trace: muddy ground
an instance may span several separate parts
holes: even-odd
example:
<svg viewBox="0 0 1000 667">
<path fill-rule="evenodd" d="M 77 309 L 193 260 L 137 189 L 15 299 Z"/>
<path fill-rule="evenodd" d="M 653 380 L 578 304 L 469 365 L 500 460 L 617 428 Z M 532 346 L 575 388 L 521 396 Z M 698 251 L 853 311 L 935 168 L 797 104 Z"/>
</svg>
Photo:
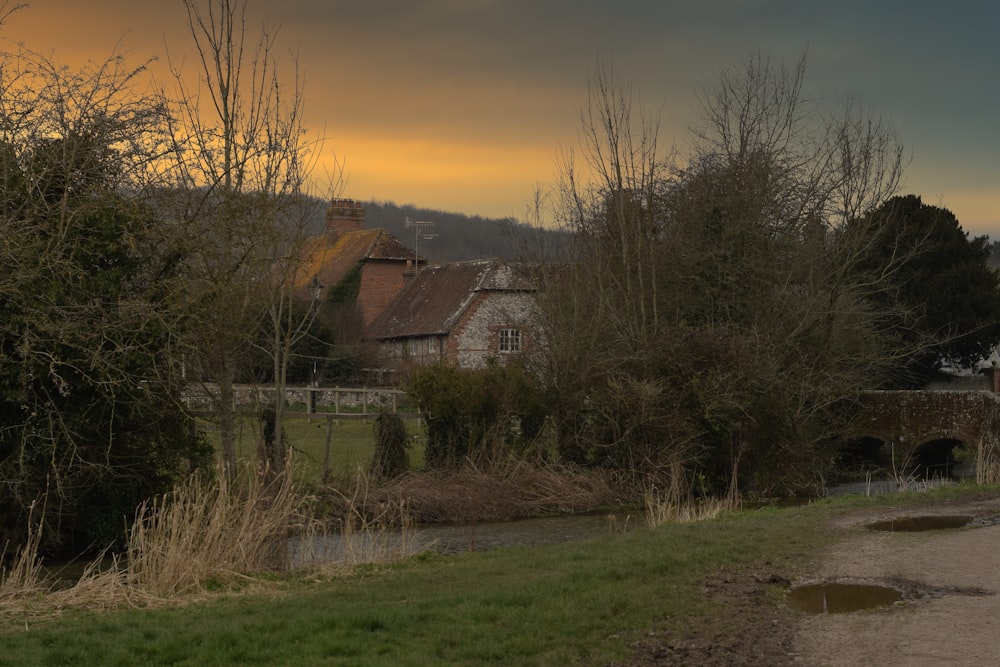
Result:
<svg viewBox="0 0 1000 667">
<path fill-rule="evenodd" d="M 705 595 L 720 603 L 723 614 L 681 636 L 653 633 L 633 647 L 632 667 L 659 665 L 764 665 L 845 666 L 1000 665 L 1000 524 L 1000 498 L 972 503 L 938 502 L 921 507 L 862 512 L 839 518 L 832 527 L 843 537 L 817 560 L 815 570 L 789 581 L 787 573 L 765 567 L 757 571 L 722 573 L 705 584 Z M 829 582 L 889 585 L 901 590 L 903 600 L 885 608 L 847 613 L 811 615 L 774 602 L 792 585 Z M 876 521 L 919 515 L 966 515 L 977 518 L 972 525 L 957 529 L 920 532 L 875 532 L 865 527 Z"/>
</svg>

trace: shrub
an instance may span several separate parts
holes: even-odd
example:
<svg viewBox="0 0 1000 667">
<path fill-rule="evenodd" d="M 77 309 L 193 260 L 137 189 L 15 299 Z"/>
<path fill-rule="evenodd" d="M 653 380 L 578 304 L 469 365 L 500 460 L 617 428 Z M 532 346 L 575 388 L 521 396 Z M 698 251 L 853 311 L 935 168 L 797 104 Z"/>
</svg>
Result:
<svg viewBox="0 0 1000 667">
<path fill-rule="evenodd" d="M 397 414 L 382 411 L 375 419 L 375 445 L 371 469 L 371 474 L 376 480 L 389 479 L 399 476 L 409 468 L 407 435 L 405 425 L 401 417 Z"/>
<path fill-rule="evenodd" d="M 545 421 L 545 406 L 538 382 L 520 366 L 491 364 L 485 368 L 472 370 L 440 365 L 418 369 L 410 378 L 408 392 L 417 399 L 426 415 L 427 431 L 426 461 L 429 468 L 453 467 L 467 460 L 478 466 L 488 467 L 514 455 L 523 455 L 541 431 Z"/>
</svg>

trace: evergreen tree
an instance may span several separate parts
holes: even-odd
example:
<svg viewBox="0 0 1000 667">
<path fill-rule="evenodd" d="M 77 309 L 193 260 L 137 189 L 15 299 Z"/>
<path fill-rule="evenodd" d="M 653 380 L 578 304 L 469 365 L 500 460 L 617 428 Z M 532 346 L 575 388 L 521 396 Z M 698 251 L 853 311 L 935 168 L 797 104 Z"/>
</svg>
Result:
<svg viewBox="0 0 1000 667">
<path fill-rule="evenodd" d="M 893 197 L 865 219 L 853 225 L 870 238 L 863 264 L 871 274 L 882 274 L 893 261 L 899 265 L 891 272 L 895 290 L 882 292 L 877 298 L 887 308 L 894 308 L 900 313 L 887 323 L 915 352 L 908 356 L 905 363 L 906 375 L 897 381 L 904 386 L 921 386 L 946 364 L 970 367 L 987 357 L 1000 340 L 1000 278 L 989 265 L 990 249 L 988 237 L 970 237 L 950 210 L 923 203 L 917 195 Z M 904 308 L 898 309 L 889 301 L 894 301 Z"/>
</svg>

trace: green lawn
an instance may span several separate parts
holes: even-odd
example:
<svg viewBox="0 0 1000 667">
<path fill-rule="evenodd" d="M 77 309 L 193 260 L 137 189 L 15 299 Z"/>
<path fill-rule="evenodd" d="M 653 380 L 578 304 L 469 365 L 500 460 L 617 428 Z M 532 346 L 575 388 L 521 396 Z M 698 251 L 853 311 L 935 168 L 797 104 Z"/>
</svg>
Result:
<svg viewBox="0 0 1000 667">
<path fill-rule="evenodd" d="M 455 556 L 421 556 L 394 566 L 363 569 L 350 576 L 316 582 L 299 580 L 276 583 L 268 593 L 250 593 L 177 608 L 99 613 L 69 612 L 57 621 L 0 634 L 0 665 L 234 665 L 536 665 L 605 664 L 626 657 L 630 643 L 665 623 L 690 623 L 713 610 L 700 596 L 700 579 L 720 568 L 765 561 L 794 568 L 803 556 L 802 547 L 819 539 L 817 527 L 821 513 L 798 508 L 741 514 L 728 519 L 617 534 L 583 543 L 505 549 Z"/>
<path fill-rule="evenodd" d="M 274 581 L 264 592 L 246 592 L 176 607 L 103 613 L 67 611 L 55 620 L 29 622 L 9 617 L 0 633 L 0 665 L 345 665 L 368 666 L 395 665 L 605 665 L 628 658 L 631 644 L 655 630 L 682 638 L 687 629 L 699 626 L 716 611 L 703 592 L 703 579 L 724 569 L 732 576 L 743 568 L 761 567 L 791 579 L 808 570 L 812 558 L 836 536 L 824 526 L 830 517 L 856 508 L 908 503 L 984 492 L 969 488 L 924 494 L 899 494 L 886 498 L 853 498 L 819 502 L 803 507 L 747 511 L 700 523 L 667 525 L 583 542 L 511 548 L 452 556 L 422 555 L 392 566 L 369 566 L 340 577 L 307 577 Z M 773 585 L 775 603 L 780 600 L 781 586 Z"/>
<path fill-rule="evenodd" d="M 333 478 L 348 474 L 360 468 L 367 469 L 371 462 L 374 449 L 374 415 L 366 419 L 358 418 L 343 419 L 330 422 L 322 415 L 307 420 L 299 413 L 295 413 L 284 421 L 287 441 L 292 450 L 298 479 L 307 483 L 316 483 L 322 476 L 328 428 L 330 428 L 330 471 Z M 237 424 L 237 458 L 242 461 L 254 461 L 259 433 L 253 418 L 242 418 Z M 423 430 L 419 418 L 403 416 L 413 444 L 410 449 L 410 468 L 418 469 L 423 466 Z M 219 442 L 217 429 L 209 421 L 201 420 L 200 425 L 218 450 Z"/>
</svg>

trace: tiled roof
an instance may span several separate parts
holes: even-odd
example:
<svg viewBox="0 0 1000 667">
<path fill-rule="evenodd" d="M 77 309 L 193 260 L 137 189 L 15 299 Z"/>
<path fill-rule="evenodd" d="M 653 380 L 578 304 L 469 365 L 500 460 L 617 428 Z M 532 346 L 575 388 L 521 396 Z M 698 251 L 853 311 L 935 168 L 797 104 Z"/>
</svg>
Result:
<svg viewBox="0 0 1000 667">
<path fill-rule="evenodd" d="M 446 335 L 455 326 L 477 293 L 485 291 L 534 291 L 534 286 L 526 280 L 515 267 L 496 260 L 477 260 L 424 267 L 404 288 L 388 308 L 375 319 L 368 329 L 366 338 L 380 340 L 413 336 Z"/>
<path fill-rule="evenodd" d="M 328 234 L 311 238 L 304 243 L 302 268 L 297 275 L 295 287 L 304 290 L 315 274 L 321 284 L 329 288 L 339 283 L 361 261 L 392 261 L 402 263 L 414 259 L 414 252 L 396 237 L 382 229 L 366 229 L 340 233 L 334 237 Z"/>
</svg>

